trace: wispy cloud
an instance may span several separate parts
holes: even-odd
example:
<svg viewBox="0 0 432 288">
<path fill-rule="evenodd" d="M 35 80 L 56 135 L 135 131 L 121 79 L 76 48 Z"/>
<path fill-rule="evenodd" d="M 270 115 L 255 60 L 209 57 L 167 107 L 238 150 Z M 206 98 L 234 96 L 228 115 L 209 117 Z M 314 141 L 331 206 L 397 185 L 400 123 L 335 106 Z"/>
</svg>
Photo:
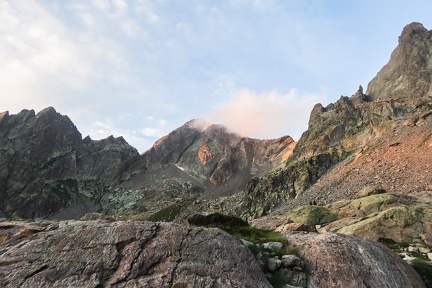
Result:
<svg viewBox="0 0 432 288">
<path fill-rule="evenodd" d="M 319 94 L 314 94 L 302 95 L 297 90 L 293 89 L 286 93 L 280 93 L 276 91 L 260 94 L 247 90 L 242 90 L 232 94 L 228 100 L 224 103 L 215 107 L 212 111 L 203 117 L 209 121 L 223 124 L 233 131 L 245 136 L 260 138 L 276 138 L 285 135 L 289 135 L 298 140 L 307 127 L 307 122 L 309 118 L 310 112 L 316 103 L 325 103 L 328 99 L 324 90 Z"/>
<path fill-rule="evenodd" d="M 24 108 L 40 110 L 50 105 L 70 117 L 84 135 L 90 134 L 95 139 L 123 133 L 127 141 L 142 151 L 149 147 L 162 133 L 167 133 L 193 118 L 234 108 L 237 98 L 243 97 L 245 108 L 254 110 L 256 104 L 271 110 L 256 127 L 265 126 L 274 133 L 248 135 L 258 137 L 277 137 L 275 128 L 281 123 L 293 123 L 301 120 L 298 125 L 280 127 L 280 134 L 297 135 L 292 129 L 306 126 L 308 114 L 307 107 L 312 107 L 315 95 L 319 103 L 323 91 L 328 91 L 329 101 L 339 98 L 340 94 L 354 93 L 359 84 L 366 85 L 362 71 L 369 70 L 360 56 L 372 52 L 362 44 L 370 37 L 353 36 L 369 26 L 365 33 L 375 33 L 375 47 L 382 47 L 380 40 L 389 28 L 380 26 L 383 9 L 389 9 L 370 1 L 376 9 L 369 9 L 367 4 L 350 1 L 334 4 L 330 1 L 232 0 L 208 1 L 188 0 L 184 1 L 162 0 L 158 1 L 92 0 L 57 1 L 39 0 L 18 1 L 0 0 L 0 110 L 8 110 L 15 113 Z M 359 26 L 355 19 L 369 11 L 378 18 Z M 415 15 L 416 5 L 407 2 L 404 17 Z M 423 13 L 429 18 L 426 0 L 418 0 Z M 278 120 L 271 115 L 293 115 L 293 119 Z M 233 125 L 234 118 L 229 121 L 215 116 L 215 121 L 226 121 Z M 274 110 L 273 106 L 285 107 L 285 113 Z M 148 116 L 165 121 L 163 125 L 156 120 L 152 122 Z M 110 124 L 102 129 L 97 121 Z M 241 128 L 244 134 L 257 132 Z M 393 37 L 395 41 L 402 24 Z M 374 57 L 372 63 L 380 63 Z"/>
</svg>

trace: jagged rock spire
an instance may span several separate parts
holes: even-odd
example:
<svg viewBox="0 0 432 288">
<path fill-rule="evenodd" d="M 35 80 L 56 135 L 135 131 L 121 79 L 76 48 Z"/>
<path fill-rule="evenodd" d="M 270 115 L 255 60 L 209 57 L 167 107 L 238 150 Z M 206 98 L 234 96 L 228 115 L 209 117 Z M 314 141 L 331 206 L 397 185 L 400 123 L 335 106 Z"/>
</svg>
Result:
<svg viewBox="0 0 432 288">
<path fill-rule="evenodd" d="M 419 97 L 428 95 L 432 95 L 432 63 L 430 58 L 432 53 L 432 30 L 428 31 L 421 23 L 413 22 L 405 27 L 399 39 L 399 43 L 393 52 L 389 61 L 370 82 L 366 94 L 373 100 L 382 98 Z"/>
</svg>

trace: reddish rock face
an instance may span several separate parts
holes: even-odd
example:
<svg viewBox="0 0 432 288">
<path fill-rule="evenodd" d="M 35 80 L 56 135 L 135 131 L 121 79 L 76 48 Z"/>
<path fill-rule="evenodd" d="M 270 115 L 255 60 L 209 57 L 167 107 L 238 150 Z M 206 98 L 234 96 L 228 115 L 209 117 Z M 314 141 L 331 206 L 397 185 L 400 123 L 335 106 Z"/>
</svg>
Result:
<svg viewBox="0 0 432 288">
<path fill-rule="evenodd" d="M 169 223 L 128 222 L 103 223 L 95 221 L 72 221 L 68 222 L 35 222 L 31 223 L 19 222 L 0 222 L 0 229 L 9 235 L 1 238 L 0 247 L 0 281 L 3 287 L 167 287 L 271 287 L 255 260 L 253 254 L 238 240 L 218 229 L 192 229 Z"/>
<path fill-rule="evenodd" d="M 276 168 L 283 166 L 295 147 L 295 142 L 290 136 L 285 136 L 278 139 L 266 140 L 250 139 L 228 131 L 225 127 L 218 125 L 205 124 L 200 120 L 191 120 L 161 139 L 150 149 L 142 154 L 142 161 L 148 169 L 144 173 L 153 173 L 152 171 L 172 177 L 174 173 L 169 171 L 175 166 L 182 171 L 175 176 L 183 181 L 190 180 L 191 176 L 195 185 L 203 187 L 205 193 L 213 195 L 218 194 L 217 189 L 224 191 L 225 196 L 230 195 L 243 189 L 252 176 L 260 176 Z"/>
</svg>

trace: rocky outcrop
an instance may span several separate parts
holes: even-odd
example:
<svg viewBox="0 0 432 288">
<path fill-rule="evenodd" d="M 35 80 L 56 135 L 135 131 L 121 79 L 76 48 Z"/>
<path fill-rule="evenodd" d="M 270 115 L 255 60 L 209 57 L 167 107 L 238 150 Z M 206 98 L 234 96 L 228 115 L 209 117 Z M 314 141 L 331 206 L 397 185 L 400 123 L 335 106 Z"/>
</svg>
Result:
<svg viewBox="0 0 432 288">
<path fill-rule="evenodd" d="M 124 177 L 128 177 L 128 167 L 138 155 L 137 151 L 126 143 L 122 137 L 118 138 L 111 137 L 98 141 L 93 141 L 88 137 L 82 140 L 81 135 L 68 117 L 59 114 L 50 106 L 37 114 L 32 110 L 24 110 L 16 115 L 11 115 L 7 112 L 0 114 L 0 194 L 1 200 L 0 208 L 5 215 L 12 217 L 32 218 L 37 217 L 46 217 L 57 213 L 70 206 L 70 213 L 64 212 L 64 216 L 75 217 L 90 211 L 80 211 L 81 207 L 86 207 L 91 204 L 89 199 L 97 199 L 106 188 L 114 184 L 118 184 Z"/>
<path fill-rule="evenodd" d="M 325 207 L 313 205 L 307 206 L 300 206 L 292 210 L 286 214 L 280 217 L 285 220 L 292 222 L 303 224 L 308 226 L 315 227 L 315 225 L 324 225 L 334 221 L 338 219 L 336 215 L 331 211 Z"/>
<path fill-rule="evenodd" d="M 432 33 L 426 29 L 422 24 L 414 22 L 405 27 L 399 39 L 399 43 L 397 47 L 393 52 L 389 61 L 369 84 L 366 94 L 373 99 L 408 97 L 420 97 L 432 95 L 432 63 L 430 58 L 432 54 Z"/>
<path fill-rule="evenodd" d="M 200 183 L 208 182 L 211 186 L 225 184 L 230 180 L 237 176 L 236 182 L 243 182 L 252 175 L 262 175 L 275 168 L 282 166 L 295 147 L 295 143 L 291 137 L 287 136 L 272 140 L 260 140 L 242 137 L 234 133 L 230 133 L 222 125 L 213 125 L 205 123 L 201 120 L 191 120 L 156 142 L 152 148 L 145 152 L 142 156 L 145 166 L 151 168 L 176 167 L 189 176 L 194 178 Z"/>
<path fill-rule="evenodd" d="M 397 242 L 411 243 L 421 241 L 428 245 L 432 245 L 432 208 L 430 204 L 418 204 L 404 205 L 404 200 L 399 196 L 388 194 L 380 194 L 350 201 L 340 201 L 327 206 L 338 214 L 340 219 L 331 223 L 319 231 L 331 231 L 377 241 L 380 239 L 391 239 Z"/>
<path fill-rule="evenodd" d="M 271 213 L 272 209 L 276 208 L 282 204 L 294 199 L 306 189 L 313 184 L 344 156 L 345 152 L 341 151 L 332 150 L 330 151 L 299 160 L 291 160 L 286 167 L 272 172 L 260 178 L 256 177 L 252 178 L 247 185 L 244 191 L 244 196 L 241 203 L 238 206 L 235 213 L 244 219 L 251 220 L 262 216 Z"/>
<path fill-rule="evenodd" d="M 271 287 L 254 258 L 252 252 L 243 245 L 241 241 L 218 229 L 191 229 L 174 224 L 145 222 L 116 222 L 110 223 L 94 221 L 71 221 L 69 222 L 0 222 L 0 281 L 4 287 L 214 287 Z"/>
<path fill-rule="evenodd" d="M 413 268 L 408 265 L 405 261 L 401 260 L 400 256 L 380 244 L 345 235 L 329 233 L 322 234 L 310 233 L 304 234 L 296 234 L 286 235 L 290 244 L 298 249 L 303 256 L 310 274 L 308 287 L 326 288 L 327 287 L 383 287 L 406 288 L 410 287 L 414 288 L 426 287 L 421 278 Z"/>
</svg>

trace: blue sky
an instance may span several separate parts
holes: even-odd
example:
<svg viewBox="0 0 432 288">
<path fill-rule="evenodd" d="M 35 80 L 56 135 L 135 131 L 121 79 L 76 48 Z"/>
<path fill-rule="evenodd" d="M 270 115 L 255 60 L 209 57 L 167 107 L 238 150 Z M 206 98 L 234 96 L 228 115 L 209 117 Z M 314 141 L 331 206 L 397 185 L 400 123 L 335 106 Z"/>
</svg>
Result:
<svg viewBox="0 0 432 288">
<path fill-rule="evenodd" d="M 310 110 L 318 102 L 326 105 L 337 100 L 342 95 L 351 96 L 361 85 L 366 89 L 368 83 L 388 61 L 404 26 L 414 21 L 423 23 L 428 30 L 432 29 L 432 2 L 428 0 L 397 1 L 363 0 L 284 0 L 222 0 L 218 1 L 170 0 L 139 1 L 109 0 L 56 1 L 50 0 L 0 0 L 0 110 L 16 113 L 23 109 L 33 109 L 37 112 L 52 105 L 57 111 L 70 117 L 84 136 L 90 135 L 92 139 L 100 139 L 111 135 L 123 137 L 142 153 L 158 139 L 193 118 L 202 118 L 212 123 L 221 123 L 242 135 L 257 138 L 276 138 L 287 134 L 298 140 L 307 127 Z"/>
</svg>

